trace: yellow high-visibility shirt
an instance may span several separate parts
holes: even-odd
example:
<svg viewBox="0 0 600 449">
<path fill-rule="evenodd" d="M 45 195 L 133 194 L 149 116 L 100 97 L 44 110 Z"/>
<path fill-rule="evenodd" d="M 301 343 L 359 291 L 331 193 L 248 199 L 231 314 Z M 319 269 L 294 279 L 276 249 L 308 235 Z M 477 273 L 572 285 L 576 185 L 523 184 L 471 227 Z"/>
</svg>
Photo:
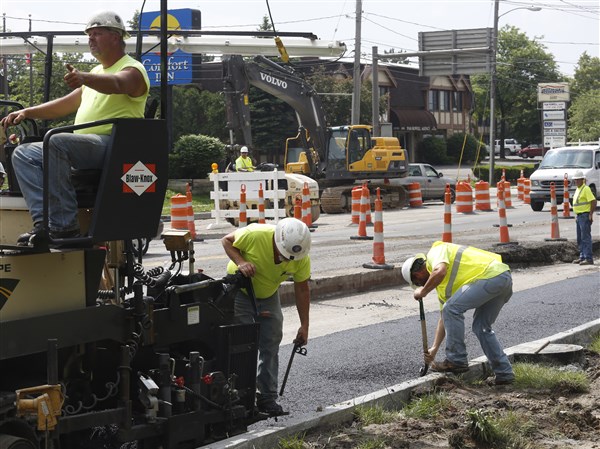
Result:
<svg viewBox="0 0 600 449">
<path fill-rule="evenodd" d="M 585 184 L 581 184 L 583 185 L 577 188 L 573 198 L 573 211 L 575 214 L 579 214 L 588 212 L 589 213 L 591 209 L 591 203 L 596 199 L 590 187 Z"/>
<path fill-rule="evenodd" d="M 503 263 L 500 255 L 473 247 L 454 244 L 440 241 L 435 241 L 426 257 L 426 266 L 429 273 L 440 263 L 447 263 L 447 272 L 443 280 L 435 289 L 442 305 L 457 291 L 463 286 L 479 280 L 489 279 L 510 270 L 509 266 Z"/>
</svg>

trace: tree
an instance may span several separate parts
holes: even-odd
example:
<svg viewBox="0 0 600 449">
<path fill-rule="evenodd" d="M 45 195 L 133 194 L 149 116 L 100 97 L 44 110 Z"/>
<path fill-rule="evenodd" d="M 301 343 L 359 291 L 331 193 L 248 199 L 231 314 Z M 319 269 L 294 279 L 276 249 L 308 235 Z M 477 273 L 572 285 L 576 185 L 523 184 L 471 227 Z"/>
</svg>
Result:
<svg viewBox="0 0 600 449">
<path fill-rule="evenodd" d="M 175 144 L 173 153 L 169 154 L 169 178 L 189 178 L 202 179 L 206 178 L 211 171 L 211 164 L 220 162 L 224 156 L 224 144 L 217 139 L 213 137 L 201 135 L 184 135 Z"/>
<path fill-rule="evenodd" d="M 598 141 L 600 138 L 600 89 L 593 89 L 586 92 L 579 94 L 572 103 L 569 109 L 569 121 L 568 134 L 569 140 L 574 141 L 578 140 L 587 141 Z"/>
<path fill-rule="evenodd" d="M 558 71 L 557 65 L 551 54 L 546 51 L 545 47 L 534 39 L 530 40 L 526 35 L 517 28 L 508 25 L 499 31 L 497 58 L 496 115 L 499 125 L 497 138 L 513 137 L 521 141 L 535 142 L 541 139 L 541 129 L 540 117 L 537 106 L 537 84 L 543 82 L 555 82 L 565 80 Z M 472 76 L 472 82 L 476 92 L 485 92 L 489 90 L 489 76 Z M 483 113 L 485 105 L 477 99 L 477 115 L 481 117 L 490 115 Z"/>
<path fill-rule="evenodd" d="M 172 99 L 174 115 L 173 122 L 173 138 L 175 141 L 183 135 L 192 134 L 202 134 L 220 139 L 224 141 L 228 140 L 228 132 L 225 126 L 226 120 L 224 100 L 221 95 L 207 91 L 201 91 L 194 85 L 186 86 L 174 86 Z"/>
<path fill-rule="evenodd" d="M 600 90 L 600 58 L 596 57 L 590 57 L 585 51 L 580 57 L 575 71 L 574 78 L 570 86 L 571 100 L 574 100 L 579 94 L 595 90 Z"/>
</svg>

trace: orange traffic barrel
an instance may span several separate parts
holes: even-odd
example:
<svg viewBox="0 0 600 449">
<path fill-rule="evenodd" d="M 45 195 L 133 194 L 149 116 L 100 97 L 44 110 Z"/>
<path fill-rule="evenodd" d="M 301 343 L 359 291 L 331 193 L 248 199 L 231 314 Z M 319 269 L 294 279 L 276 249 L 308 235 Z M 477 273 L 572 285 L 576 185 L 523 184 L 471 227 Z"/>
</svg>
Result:
<svg viewBox="0 0 600 449">
<path fill-rule="evenodd" d="M 481 180 L 475 184 L 475 209 L 481 211 L 492 211 L 491 204 L 489 188 L 489 183 L 485 181 Z"/>
<path fill-rule="evenodd" d="M 456 185 L 456 197 L 455 201 L 456 211 L 460 213 L 473 213 L 473 206 L 472 189 L 470 183 L 463 181 L 459 181 Z"/>
<path fill-rule="evenodd" d="M 188 230 L 188 218 L 187 195 L 177 194 L 171 197 L 171 228 L 181 230 Z"/>
<path fill-rule="evenodd" d="M 415 182 L 408 184 L 409 198 L 409 207 L 421 207 L 423 204 L 421 189 L 419 182 Z"/>
</svg>

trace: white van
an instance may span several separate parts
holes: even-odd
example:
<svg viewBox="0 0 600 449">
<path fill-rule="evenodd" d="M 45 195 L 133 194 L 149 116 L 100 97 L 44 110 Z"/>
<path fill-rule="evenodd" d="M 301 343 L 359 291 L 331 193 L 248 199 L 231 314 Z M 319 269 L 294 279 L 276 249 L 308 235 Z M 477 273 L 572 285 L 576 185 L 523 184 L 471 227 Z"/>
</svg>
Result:
<svg viewBox="0 0 600 449">
<path fill-rule="evenodd" d="M 531 176 L 530 204 L 533 211 L 542 211 L 545 202 L 550 202 L 550 193 L 551 183 L 555 184 L 557 204 L 563 203 L 564 182 L 565 174 L 569 179 L 569 196 L 571 203 L 577 185 L 571 179 L 576 170 L 582 170 L 586 179 L 586 183 L 597 198 L 600 185 L 600 143 L 598 144 L 573 146 L 550 149 L 544 156 L 538 168 Z"/>
</svg>

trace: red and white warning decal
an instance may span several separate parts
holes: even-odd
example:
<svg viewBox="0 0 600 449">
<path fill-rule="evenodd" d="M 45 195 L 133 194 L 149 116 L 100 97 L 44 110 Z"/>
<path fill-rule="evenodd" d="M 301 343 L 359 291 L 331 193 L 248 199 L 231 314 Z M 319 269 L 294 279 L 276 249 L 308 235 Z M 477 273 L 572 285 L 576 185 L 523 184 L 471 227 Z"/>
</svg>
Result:
<svg viewBox="0 0 600 449">
<path fill-rule="evenodd" d="M 139 161 L 134 164 L 123 164 L 123 172 L 124 174 L 121 179 L 123 182 L 123 192 L 130 193 L 135 193 L 139 196 L 146 192 L 155 192 L 155 182 L 157 178 L 155 174 L 156 168 L 156 164 L 145 164 Z"/>
</svg>

